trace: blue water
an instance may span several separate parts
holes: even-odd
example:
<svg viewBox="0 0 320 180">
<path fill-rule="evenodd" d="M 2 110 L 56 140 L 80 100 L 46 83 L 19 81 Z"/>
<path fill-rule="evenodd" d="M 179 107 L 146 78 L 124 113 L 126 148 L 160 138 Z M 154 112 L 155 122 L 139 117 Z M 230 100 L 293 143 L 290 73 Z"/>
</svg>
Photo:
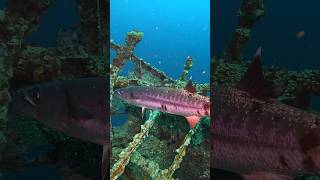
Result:
<svg viewBox="0 0 320 180">
<path fill-rule="evenodd" d="M 120 126 L 127 122 L 128 116 L 128 114 L 124 114 L 122 115 L 113 115 L 111 118 L 111 122 L 112 126 Z"/>
<path fill-rule="evenodd" d="M 3 172 L 3 177 L 2 175 L 3 180 L 23 180 L 21 179 L 28 180 L 38 180 L 42 179 L 49 180 L 55 180 L 59 179 L 60 175 L 60 168 L 57 167 L 53 165 L 43 165 L 39 166 L 35 166 L 31 168 L 28 168 L 23 171 L 19 172 L 15 171 L 7 171 Z M 1 171 L 0 174 L 1 176 Z"/>
<path fill-rule="evenodd" d="M 111 0 L 111 7 L 110 28 L 111 38 L 117 43 L 124 44 L 126 33 L 135 29 L 142 31 L 145 34 L 143 40 L 138 44 L 134 54 L 142 58 L 167 74 L 176 79 L 181 75 L 186 58 L 189 55 L 194 58 L 194 65 L 189 75 L 192 76 L 193 81 L 204 83 L 209 81 L 210 39 L 210 0 L 204 0 L 199 1 L 191 0 L 154 0 L 150 1 L 146 0 Z M 112 50 L 111 59 L 115 56 Z"/>
<path fill-rule="evenodd" d="M 110 9 L 111 14 L 110 19 L 110 30 L 111 38 L 117 43 L 124 45 L 126 33 L 135 30 L 143 31 L 144 35 L 142 40 L 135 49 L 134 54 L 142 58 L 152 65 L 163 71 L 173 78 L 178 79 L 182 73 L 186 58 L 189 55 L 193 57 L 194 61 L 193 67 L 190 72 L 188 78 L 192 78 L 193 82 L 208 83 L 210 76 L 209 66 L 210 54 L 210 0 L 197 1 L 191 0 L 177 0 L 173 1 L 167 0 L 155 0 L 151 1 L 143 0 L 111 0 Z M 112 122 L 113 126 L 119 126 L 127 121 L 127 115 L 112 116 Z M 131 64 L 122 71 L 126 73 L 133 68 Z M 111 61 L 115 56 L 115 52 L 111 49 Z"/>
<path fill-rule="evenodd" d="M 0 7 L 2 10 L 5 6 L 6 1 L 4 0 L 0 0 Z"/>
<path fill-rule="evenodd" d="M 285 1 L 268 0 L 266 3 L 266 15 L 254 26 L 251 38 L 248 43 L 244 55 L 247 60 L 251 59 L 257 47 L 262 45 L 262 61 L 264 65 L 275 65 L 288 70 L 318 69 L 320 68 L 320 64 L 318 52 L 320 50 L 319 39 L 320 26 L 315 23 L 317 19 L 320 19 L 320 13 L 318 13 L 318 8 L 319 2 L 315 1 L 311 1 L 308 3 L 304 3 L 301 1 L 297 1 L 283 0 Z M 213 47 L 213 54 L 216 55 L 222 52 L 231 38 L 237 22 L 237 18 L 236 14 L 240 6 L 240 0 L 234 1 L 213 1 L 214 8 L 212 9 L 214 14 L 213 19 Z M 311 104 L 311 109 L 318 110 L 320 109 L 320 104 L 319 97 L 312 96 L 310 104 Z M 296 34 L 301 31 L 305 31 L 305 36 L 297 39 Z"/>
<path fill-rule="evenodd" d="M 56 39 L 59 29 L 64 28 L 69 28 L 74 27 L 80 23 L 80 19 L 77 12 L 76 5 L 77 7 L 75 0 L 54 0 L 50 6 L 47 12 L 42 18 L 38 28 L 37 31 L 33 32 L 28 36 L 27 41 L 29 43 L 34 43 L 40 46 L 45 47 L 52 47 L 56 46 Z"/>
<path fill-rule="evenodd" d="M 306 2 L 294 0 L 295 1 L 285 0 L 281 1 L 273 0 L 268 0 L 266 3 L 266 14 L 256 25 L 253 29 L 252 35 L 245 52 L 245 56 L 248 60 L 252 57 L 257 47 L 262 46 L 263 63 L 266 65 L 274 65 L 293 70 L 306 69 L 310 68 L 315 69 L 319 69 L 320 65 L 318 51 L 320 50 L 319 39 L 320 26 L 316 22 L 320 19 L 319 6 L 319 1 L 312 1 Z M 240 6 L 240 0 L 226 1 L 221 0 L 217 1 L 213 1 L 214 7 L 213 11 L 215 15 L 213 18 L 214 24 L 213 28 L 214 32 L 213 37 L 215 40 L 213 41 L 214 47 L 214 54 L 221 52 L 231 38 L 234 29 L 236 25 L 237 19 L 236 13 Z M 296 34 L 301 31 L 305 31 L 305 36 L 297 39 Z"/>
<path fill-rule="evenodd" d="M 64 28 L 69 28 L 74 27 L 80 23 L 80 19 L 77 12 L 75 0 L 67 0 L 69 1 L 61 0 L 54 0 L 48 9 L 41 18 L 39 25 L 37 30 L 29 34 L 26 39 L 27 43 L 32 43 L 38 46 L 47 47 L 52 47 L 56 46 L 56 40 L 59 29 Z M 2 9 L 5 7 L 7 0 L 0 0 L 0 8 Z"/>
</svg>

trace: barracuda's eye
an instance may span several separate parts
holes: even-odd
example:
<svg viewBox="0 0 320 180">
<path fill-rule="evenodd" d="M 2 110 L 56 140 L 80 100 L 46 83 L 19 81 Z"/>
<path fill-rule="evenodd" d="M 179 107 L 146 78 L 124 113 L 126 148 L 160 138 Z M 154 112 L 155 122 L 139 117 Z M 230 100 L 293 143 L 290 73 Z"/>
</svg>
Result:
<svg viewBox="0 0 320 180">
<path fill-rule="evenodd" d="M 35 104 L 38 104 L 40 100 L 40 92 L 39 88 L 34 88 L 33 92 L 32 93 L 32 99 Z"/>
<path fill-rule="evenodd" d="M 24 98 L 27 102 L 33 106 L 37 106 L 39 104 L 40 98 L 40 93 L 39 88 L 32 88 L 31 90 L 26 93 L 24 93 Z"/>
<path fill-rule="evenodd" d="M 131 90 L 129 93 L 130 98 L 133 99 L 139 99 Z"/>
<path fill-rule="evenodd" d="M 129 94 L 131 99 L 134 99 L 134 95 L 131 91 Z"/>
</svg>

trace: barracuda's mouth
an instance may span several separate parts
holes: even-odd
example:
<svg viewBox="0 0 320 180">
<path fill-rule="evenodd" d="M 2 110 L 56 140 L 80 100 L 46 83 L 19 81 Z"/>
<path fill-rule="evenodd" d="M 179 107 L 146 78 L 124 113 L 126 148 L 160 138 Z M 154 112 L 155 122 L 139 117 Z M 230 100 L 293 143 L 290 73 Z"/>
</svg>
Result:
<svg viewBox="0 0 320 180">
<path fill-rule="evenodd" d="M 119 89 L 115 90 L 115 95 L 117 96 L 121 96 L 123 89 Z"/>
<path fill-rule="evenodd" d="M 35 108 L 36 108 L 37 105 L 35 103 L 29 96 L 25 95 L 24 98 L 27 102 Z"/>
</svg>

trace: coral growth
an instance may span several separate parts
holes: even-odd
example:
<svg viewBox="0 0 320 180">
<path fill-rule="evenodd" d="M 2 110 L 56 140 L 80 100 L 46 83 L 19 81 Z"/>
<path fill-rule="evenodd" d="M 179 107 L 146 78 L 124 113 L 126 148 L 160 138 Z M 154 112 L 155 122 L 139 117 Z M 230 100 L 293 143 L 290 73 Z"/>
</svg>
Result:
<svg viewBox="0 0 320 180">
<path fill-rule="evenodd" d="M 254 24 L 262 18 L 265 14 L 265 0 L 243 0 L 240 8 L 238 12 L 238 23 L 234 33 L 228 45 L 220 58 L 225 60 L 224 61 L 226 62 L 237 63 L 241 62 L 242 58 L 242 55 L 245 48 L 245 46 L 250 37 L 251 32 Z"/>
<path fill-rule="evenodd" d="M 190 56 L 188 56 L 186 60 L 186 61 L 183 72 L 182 73 L 180 79 L 181 81 L 185 81 L 187 76 L 189 73 L 190 69 L 191 69 L 193 64 L 192 57 Z"/>
<path fill-rule="evenodd" d="M 250 37 L 250 33 L 254 24 L 260 20 L 265 14 L 265 0 L 243 0 L 238 13 L 238 24 L 233 35 L 231 40 L 221 55 L 218 55 L 210 60 L 212 71 L 211 77 L 213 84 L 235 85 L 240 79 L 246 70 L 248 65 L 244 60 L 242 56 L 246 43 Z M 297 104 L 298 95 L 299 96 L 303 95 L 304 101 L 308 101 L 308 94 L 312 93 L 315 95 L 319 96 L 320 73 L 319 70 L 313 70 L 291 71 L 273 67 L 274 68 L 265 68 L 264 73 L 267 79 L 272 81 L 280 88 L 282 92 L 279 98 L 282 102 L 302 108 L 308 109 L 307 105 Z"/>
<path fill-rule="evenodd" d="M 152 128 L 156 118 L 158 117 L 160 113 L 156 111 L 152 112 L 151 112 L 147 121 L 141 127 L 141 132 L 137 134 L 133 137 L 133 141 L 130 143 L 129 143 L 128 147 L 121 151 L 121 152 L 119 155 L 119 160 L 116 162 L 111 170 L 111 174 L 110 179 L 112 180 L 116 179 L 122 174 L 125 169 L 126 166 L 129 162 L 133 152 L 137 151 L 136 150 L 139 146 L 144 140 L 148 135 L 150 128 Z"/>
<path fill-rule="evenodd" d="M 130 161 L 120 179 L 144 179 L 142 178 L 161 179 L 178 178 L 190 177 L 192 179 L 209 179 L 209 149 L 210 145 L 208 136 L 211 122 L 210 119 L 202 119 L 200 124 L 195 128 L 193 137 L 187 136 L 189 129 L 188 125 L 184 118 L 162 113 L 150 130 L 149 135 L 135 152 L 131 156 Z M 111 164 L 113 164 L 117 161 L 119 153 L 128 146 L 128 143 L 132 141 L 132 137 L 140 131 L 137 127 L 145 122 L 141 119 L 140 109 L 136 107 L 130 106 L 128 107 L 129 117 L 127 123 L 120 127 L 113 127 L 112 147 L 112 155 Z M 191 137 L 191 143 L 187 147 L 184 142 L 188 143 Z M 209 120 L 209 126 L 205 125 L 207 120 Z M 176 152 L 179 147 L 181 151 Z M 179 164 L 181 168 L 177 168 Z M 193 168 L 193 172 L 189 170 Z"/>
<path fill-rule="evenodd" d="M 9 85 L 9 81 L 12 76 L 12 63 L 9 58 L 7 58 L 8 55 L 3 45 L 0 45 L 0 153 L 1 153 L 6 144 L 5 129 L 6 131 L 7 117 L 8 107 L 10 102 L 11 96 L 10 98 L 9 90 L 10 86 Z M 1 160 L 1 156 L 0 156 L 0 162 Z"/>
<path fill-rule="evenodd" d="M 0 33 L 0 56 L 1 54 L 0 61 L 1 59 L 0 66 L 1 83 L 0 90 L 0 100 L 1 105 L 0 112 L 0 151 L 1 153 L 6 144 L 6 139 L 5 134 L 7 118 L 8 106 L 10 102 L 10 95 L 9 90 L 10 86 L 9 82 L 13 76 L 13 59 L 15 58 L 15 54 L 18 52 L 21 47 L 22 42 L 26 34 L 29 33 L 36 23 L 38 17 L 37 13 L 41 13 L 46 5 L 41 2 L 36 2 L 30 1 L 30 5 L 26 2 L 14 1 L 9 1 L 6 10 L 0 12 L 0 24 L 1 28 Z M 25 14 L 29 7 L 34 9 L 38 12 L 29 16 L 25 15 Z M 21 11 L 15 11 L 19 6 Z"/>
</svg>

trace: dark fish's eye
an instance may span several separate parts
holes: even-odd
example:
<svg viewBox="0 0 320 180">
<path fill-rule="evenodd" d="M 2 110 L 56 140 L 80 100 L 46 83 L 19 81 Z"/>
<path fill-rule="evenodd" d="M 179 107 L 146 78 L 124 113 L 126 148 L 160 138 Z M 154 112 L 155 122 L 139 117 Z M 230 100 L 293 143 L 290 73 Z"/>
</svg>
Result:
<svg viewBox="0 0 320 180">
<path fill-rule="evenodd" d="M 131 99 L 136 99 L 136 98 L 133 92 L 130 91 L 129 94 Z"/>
<path fill-rule="evenodd" d="M 130 99 L 139 99 L 139 95 L 137 94 L 140 94 L 131 90 L 128 92 L 128 94 Z"/>
<path fill-rule="evenodd" d="M 39 88 L 34 88 L 32 94 L 32 99 L 34 103 L 38 104 L 40 99 L 40 93 Z"/>
</svg>

